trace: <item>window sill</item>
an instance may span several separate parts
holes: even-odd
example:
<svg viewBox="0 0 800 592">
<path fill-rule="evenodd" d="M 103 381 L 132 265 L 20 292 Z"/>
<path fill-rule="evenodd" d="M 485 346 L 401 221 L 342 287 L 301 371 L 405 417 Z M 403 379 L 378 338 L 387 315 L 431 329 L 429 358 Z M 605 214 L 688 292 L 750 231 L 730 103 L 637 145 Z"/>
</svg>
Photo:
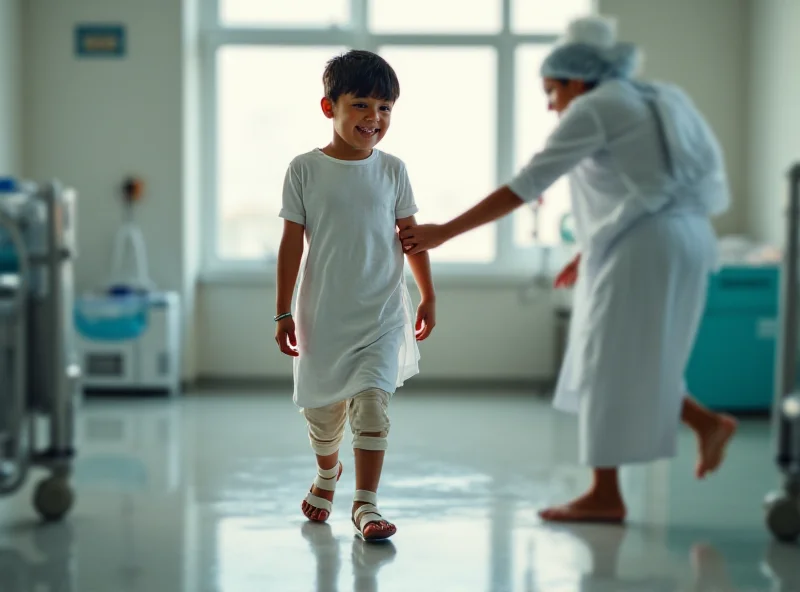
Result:
<svg viewBox="0 0 800 592">
<path fill-rule="evenodd" d="M 551 274 L 539 274 L 534 265 L 529 269 L 500 269 L 496 267 L 468 266 L 452 268 L 433 265 L 434 282 L 437 288 L 448 289 L 457 289 L 461 288 L 478 289 L 518 288 L 535 286 L 549 286 L 552 282 Z M 275 287 L 275 266 L 267 265 L 254 265 L 250 267 L 222 267 L 201 271 L 197 282 L 202 286 Z M 410 270 L 406 269 L 406 278 L 411 289 L 416 285 Z"/>
</svg>

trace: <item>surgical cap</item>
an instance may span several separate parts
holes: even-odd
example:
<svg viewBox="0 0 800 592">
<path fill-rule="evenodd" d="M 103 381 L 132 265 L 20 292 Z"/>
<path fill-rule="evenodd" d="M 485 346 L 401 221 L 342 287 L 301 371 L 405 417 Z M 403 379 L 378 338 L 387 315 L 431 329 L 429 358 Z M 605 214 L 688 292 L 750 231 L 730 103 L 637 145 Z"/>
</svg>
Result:
<svg viewBox="0 0 800 592">
<path fill-rule="evenodd" d="M 616 42 L 616 21 L 602 17 L 585 17 L 574 21 L 569 25 L 567 32 L 543 62 L 540 71 L 541 76 L 546 78 L 578 80 L 597 82 L 615 78 L 629 78 L 633 76 L 640 64 L 641 55 L 638 47 L 630 43 Z"/>
</svg>

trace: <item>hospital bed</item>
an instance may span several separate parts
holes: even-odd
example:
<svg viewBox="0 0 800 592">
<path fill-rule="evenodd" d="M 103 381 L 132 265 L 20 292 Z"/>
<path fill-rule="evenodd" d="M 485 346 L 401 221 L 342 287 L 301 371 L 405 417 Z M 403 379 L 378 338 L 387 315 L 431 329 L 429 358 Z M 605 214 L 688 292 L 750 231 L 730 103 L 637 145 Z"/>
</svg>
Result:
<svg viewBox="0 0 800 592">
<path fill-rule="evenodd" d="M 73 261 L 75 257 L 75 192 L 56 182 L 41 184 L 19 182 L 13 179 L 0 179 L 0 495 L 14 493 L 24 485 L 32 467 L 42 468 L 50 473 L 34 489 L 33 506 L 45 520 L 59 520 L 71 509 L 74 497 L 70 482 L 73 458 L 74 416 L 80 371 L 74 356 L 72 312 L 73 304 Z M 39 432 L 44 426 L 49 431 L 46 446 L 38 446 Z"/>
<path fill-rule="evenodd" d="M 773 416 L 775 441 L 776 462 L 783 476 L 783 482 L 780 490 L 770 493 L 765 500 L 767 526 L 777 540 L 790 542 L 797 540 L 800 535 L 800 361 L 798 357 L 798 340 L 800 336 L 799 317 L 798 313 L 800 249 L 800 162 L 789 172 L 789 198 L 786 215 L 786 236 L 781 277 L 780 332 L 775 384 L 776 392 Z"/>
</svg>

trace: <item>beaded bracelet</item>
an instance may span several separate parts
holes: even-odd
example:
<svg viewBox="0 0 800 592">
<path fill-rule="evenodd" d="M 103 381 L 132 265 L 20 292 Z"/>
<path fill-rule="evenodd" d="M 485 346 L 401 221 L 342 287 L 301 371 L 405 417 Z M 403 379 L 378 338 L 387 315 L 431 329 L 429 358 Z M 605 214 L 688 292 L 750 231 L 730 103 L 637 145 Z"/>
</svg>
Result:
<svg viewBox="0 0 800 592">
<path fill-rule="evenodd" d="M 292 313 L 288 312 L 289 313 L 284 313 L 276 316 L 274 317 L 274 321 L 276 322 L 281 320 L 292 316 Z"/>
</svg>

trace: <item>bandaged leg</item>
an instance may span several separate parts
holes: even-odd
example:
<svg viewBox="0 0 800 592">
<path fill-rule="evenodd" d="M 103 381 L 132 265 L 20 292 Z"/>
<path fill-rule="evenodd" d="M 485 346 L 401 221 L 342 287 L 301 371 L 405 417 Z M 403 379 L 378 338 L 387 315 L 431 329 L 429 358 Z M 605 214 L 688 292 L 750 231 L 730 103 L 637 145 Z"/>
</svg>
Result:
<svg viewBox="0 0 800 592">
<path fill-rule="evenodd" d="M 325 457 L 338 453 L 344 434 L 347 411 L 347 402 L 342 402 L 324 407 L 303 409 L 303 414 L 307 422 L 311 447 L 318 456 Z"/>
<path fill-rule="evenodd" d="M 353 437 L 353 448 L 357 450 L 375 451 L 384 452 L 389 447 L 387 438 L 390 430 L 390 422 L 388 414 L 389 394 L 376 388 L 358 394 L 348 402 L 348 414 Z"/>
<path fill-rule="evenodd" d="M 304 515 L 312 521 L 326 521 L 332 509 L 333 494 L 342 472 L 342 466 L 338 459 L 339 448 L 343 438 L 347 407 L 345 402 L 335 404 L 321 408 L 303 410 L 303 414 L 307 422 L 311 446 L 317 457 L 317 476 L 302 505 Z"/>
<path fill-rule="evenodd" d="M 387 411 L 390 395 L 384 391 L 373 389 L 356 395 L 349 403 L 348 409 L 353 437 L 353 443 L 356 466 L 356 493 L 353 506 L 353 522 L 359 535 L 366 540 L 376 540 L 385 539 L 396 533 L 396 527 L 384 519 L 377 508 L 377 491 L 380 480 L 385 453 L 388 446 L 387 438 L 390 430 L 390 423 Z"/>
</svg>

